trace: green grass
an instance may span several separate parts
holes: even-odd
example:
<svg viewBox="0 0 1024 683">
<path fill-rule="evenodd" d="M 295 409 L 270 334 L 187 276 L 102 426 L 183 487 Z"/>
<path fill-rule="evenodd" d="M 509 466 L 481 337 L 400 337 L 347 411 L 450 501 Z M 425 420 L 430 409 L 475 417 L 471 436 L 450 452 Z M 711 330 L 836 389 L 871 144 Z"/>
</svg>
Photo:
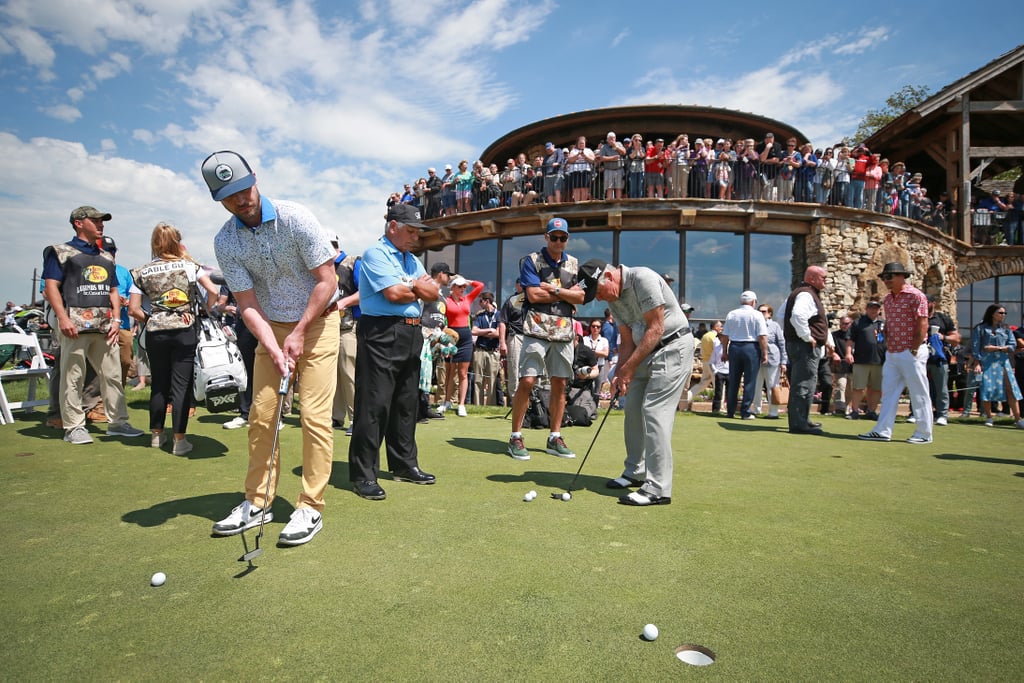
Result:
<svg viewBox="0 0 1024 683">
<path fill-rule="evenodd" d="M 240 578 L 241 539 L 210 537 L 210 525 L 238 502 L 246 464 L 245 431 L 221 430 L 223 419 L 201 412 L 190 428 L 196 448 L 186 459 L 147 448 L 148 439 L 109 439 L 93 427 L 93 446 L 67 446 L 39 414 L 19 413 L 15 425 L 0 426 L 0 476 L 5 485 L 0 504 L 0 530 L 6 546 L 1 569 L 4 679 L 238 680 L 243 679 L 418 680 L 662 680 L 685 677 L 720 680 L 1011 680 L 1022 672 L 1024 463 L 1020 431 L 971 423 L 938 428 L 934 445 L 867 443 L 853 438 L 870 424 L 825 417 L 826 438 L 798 437 L 781 432 L 785 420 L 744 422 L 680 413 L 675 426 L 675 486 L 672 506 L 643 509 L 620 506 L 603 481 L 621 473 L 623 414 L 612 412 L 586 464 L 572 502 L 550 500 L 568 484 L 580 463 L 543 454 L 544 431 L 526 432 L 530 463 L 503 456 L 510 426 L 499 409 L 471 409 L 470 417 L 431 422 L 418 430 L 422 466 L 439 477 L 436 487 L 382 481 L 388 500 L 365 502 L 347 490 L 347 438 L 337 432 L 334 476 L 327 494 L 324 531 L 305 547 L 276 549 L 274 542 L 298 494 L 301 434 L 294 416 L 282 433 L 284 470 L 258 570 Z M 705 669 L 688 668 L 672 655 L 680 643 L 699 643 L 715 651 L 719 662 Z M 566 441 L 583 457 L 599 423 L 565 430 Z M 135 426 L 147 425 L 144 397 L 128 392 Z M 638 638 L 644 623 L 657 623 L 662 636 L 651 644 Z M 169 576 L 160 589 L 147 585 L 156 570 Z M 896 437 L 909 437 L 911 426 L 898 424 Z M 541 495 L 529 504 L 521 498 L 531 488 Z"/>
</svg>

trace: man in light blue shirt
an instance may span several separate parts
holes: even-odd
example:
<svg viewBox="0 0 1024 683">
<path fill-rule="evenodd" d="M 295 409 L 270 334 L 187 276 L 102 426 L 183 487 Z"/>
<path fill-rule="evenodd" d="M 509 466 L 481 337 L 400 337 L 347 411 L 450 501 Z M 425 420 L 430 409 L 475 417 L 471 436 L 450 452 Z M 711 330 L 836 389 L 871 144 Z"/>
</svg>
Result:
<svg viewBox="0 0 1024 683">
<path fill-rule="evenodd" d="M 383 500 L 387 495 L 378 482 L 381 443 L 386 440 L 387 465 L 395 480 L 427 485 L 435 483 L 435 476 L 419 469 L 415 435 L 419 397 L 420 358 L 424 341 L 421 329 L 421 301 L 437 301 L 439 294 L 437 284 L 426 272 L 421 262 L 411 251 L 419 241 L 419 230 L 427 228 L 421 221 L 419 209 L 409 204 L 398 204 L 390 208 L 384 236 L 364 253 L 361 263 L 359 282 L 361 316 L 356 331 L 357 338 L 355 407 L 352 438 L 349 446 L 349 478 L 357 495 L 370 500 Z"/>
<path fill-rule="evenodd" d="M 742 401 L 740 405 L 740 416 L 746 420 L 756 419 L 750 409 L 754 397 L 760 365 L 767 362 L 767 325 L 764 316 L 756 310 L 756 294 L 748 289 L 740 295 L 741 306 L 728 314 L 720 336 L 722 345 L 722 359 L 729 363 L 729 380 L 727 388 L 726 410 L 729 419 L 735 416 L 741 377 L 744 387 Z"/>
</svg>

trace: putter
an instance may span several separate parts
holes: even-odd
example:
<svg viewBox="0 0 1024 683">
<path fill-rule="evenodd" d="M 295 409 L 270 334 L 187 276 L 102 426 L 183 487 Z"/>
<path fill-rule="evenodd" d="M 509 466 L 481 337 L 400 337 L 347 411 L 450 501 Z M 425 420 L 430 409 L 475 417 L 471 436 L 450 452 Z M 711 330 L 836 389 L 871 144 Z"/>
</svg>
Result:
<svg viewBox="0 0 1024 683">
<path fill-rule="evenodd" d="M 244 554 L 239 558 L 238 562 L 249 562 L 249 569 L 253 569 L 252 560 L 264 553 L 260 545 L 263 534 L 267 508 L 271 507 L 266 503 L 270 496 L 270 488 L 274 465 L 278 447 L 281 424 L 281 414 L 284 399 L 288 392 L 291 374 L 282 377 L 278 392 L 279 396 L 276 413 L 274 415 L 276 423 L 265 492 L 265 503 L 260 515 L 259 529 L 255 539 L 255 546 L 253 550 L 249 551 L 243 530 L 242 535 Z"/>
<path fill-rule="evenodd" d="M 619 396 L 619 391 L 615 390 L 604 416 L 580 465 L 566 492 L 571 493 L 582 470 L 594 446 L 606 420 L 609 415 L 611 410 Z M 561 494 L 552 492 L 551 497 L 554 499 L 561 499 Z"/>
</svg>

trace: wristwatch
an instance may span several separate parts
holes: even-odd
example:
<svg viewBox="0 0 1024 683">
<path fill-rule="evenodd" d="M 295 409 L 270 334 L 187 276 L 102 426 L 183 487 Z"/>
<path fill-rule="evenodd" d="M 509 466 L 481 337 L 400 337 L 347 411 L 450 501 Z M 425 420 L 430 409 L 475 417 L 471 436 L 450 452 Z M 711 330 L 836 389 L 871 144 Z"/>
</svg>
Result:
<svg viewBox="0 0 1024 683">
<path fill-rule="evenodd" d="M 560 286 L 556 286 L 554 289 L 554 295 L 557 297 L 561 296 L 560 295 L 561 287 Z"/>
</svg>

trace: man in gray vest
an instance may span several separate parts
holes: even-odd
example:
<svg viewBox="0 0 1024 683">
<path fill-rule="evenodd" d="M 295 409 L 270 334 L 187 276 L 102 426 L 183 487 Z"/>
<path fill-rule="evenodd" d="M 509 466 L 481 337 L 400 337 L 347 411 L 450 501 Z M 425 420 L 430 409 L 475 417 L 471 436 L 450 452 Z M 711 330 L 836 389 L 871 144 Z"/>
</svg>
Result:
<svg viewBox="0 0 1024 683">
<path fill-rule="evenodd" d="M 790 392 L 788 406 L 789 433 L 822 435 L 821 423 L 811 423 L 809 417 L 816 383 L 819 362 L 831 342 L 826 315 L 819 295 L 825 285 L 826 269 L 819 266 L 811 266 L 806 269 L 803 280 L 789 295 L 782 314 L 787 353 L 790 363 Z"/>
</svg>

